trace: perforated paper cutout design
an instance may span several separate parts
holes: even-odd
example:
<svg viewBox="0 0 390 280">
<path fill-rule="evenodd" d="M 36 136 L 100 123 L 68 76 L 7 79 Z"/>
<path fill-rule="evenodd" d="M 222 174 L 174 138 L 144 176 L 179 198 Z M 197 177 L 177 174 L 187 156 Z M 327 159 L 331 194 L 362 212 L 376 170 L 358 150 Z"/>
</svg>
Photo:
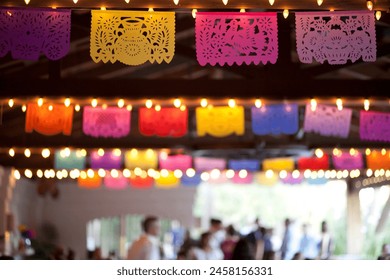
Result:
<svg viewBox="0 0 390 280">
<path fill-rule="evenodd" d="M 199 172 L 212 170 L 215 169 L 224 170 L 226 167 L 226 161 L 225 159 L 215 158 L 200 157 L 196 157 L 195 159 L 194 157 L 194 162 L 195 170 Z"/>
<path fill-rule="evenodd" d="M 267 170 L 280 171 L 284 170 L 286 171 L 290 171 L 294 170 L 295 166 L 295 163 L 293 158 L 273 158 L 269 159 L 265 159 L 262 163 L 262 168 L 265 172 Z"/>
<path fill-rule="evenodd" d="M 147 176 L 143 177 L 139 176 L 133 176 L 128 180 L 130 181 L 130 185 L 132 188 L 139 189 L 147 189 L 152 188 L 154 183 L 154 179 L 151 177 Z"/>
<path fill-rule="evenodd" d="M 340 110 L 335 106 L 317 105 L 316 110 L 313 111 L 309 103 L 306 107 L 304 123 L 304 132 L 310 132 L 317 133 L 324 136 L 331 136 L 343 138 L 347 138 L 349 134 L 350 127 L 352 114 L 352 110 L 347 108 Z"/>
<path fill-rule="evenodd" d="M 45 54 L 46 57 L 51 60 L 57 60 L 63 57 L 68 53 L 70 46 L 70 35 L 71 11 L 59 9 L 31 9 L 8 7 L 0 7 L 0 57 L 5 56 L 9 51 L 14 59 L 29 60 L 38 60 L 41 53 Z"/>
<path fill-rule="evenodd" d="M 368 111 L 367 112 L 362 110 L 360 113 L 360 139 L 364 140 L 373 141 L 377 141 L 390 142 L 390 114 L 387 113 Z"/>
<path fill-rule="evenodd" d="M 138 167 L 144 170 L 152 169 L 156 169 L 158 164 L 158 157 L 157 152 L 154 151 L 150 149 L 146 150 L 137 150 L 133 149 L 133 150 L 126 151 L 125 156 L 125 167 L 129 169 L 134 169 Z"/>
<path fill-rule="evenodd" d="M 109 189 L 122 190 L 127 188 L 129 184 L 129 182 L 128 178 L 124 177 L 121 171 L 118 171 L 118 176 L 114 177 L 111 174 L 111 172 L 106 172 L 106 174 L 104 178 L 104 185 Z"/>
<path fill-rule="evenodd" d="M 374 13 L 370 11 L 349 11 L 345 12 L 295 12 L 296 22 L 296 30 L 297 50 L 300 61 L 304 63 L 312 63 L 313 59 L 321 63 L 328 61 L 329 64 L 345 64 L 349 60 L 354 62 L 361 58 L 363 61 L 372 62 L 376 60 L 376 42 Z"/>
<path fill-rule="evenodd" d="M 239 172 L 236 172 L 232 179 L 232 182 L 235 184 L 250 184 L 252 183 L 254 178 L 253 173 L 249 172 L 248 172 L 246 176 L 242 177 L 239 176 Z"/>
<path fill-rule="evenodd" d="M 175 13 L 171 12 L 152 12 L 130 11 L 110 11 L 92 10 L 92 20 L 90 54 L 94 62 L 102 61 L 106 64 L 109 60 L 112 63 L 119 61 L 128 65 L 139 65 L 148 61 L 152 63 L 156 62 L 160 64 L 164 61 L 170 63 L 174 55 L 175 41 Z"/>
<path fill-rule="evenodd" d="M 307 157 L 299 158 L 298 161 L 298 169 L 301 170 L 325 170 L 329 169 L 329 159 L 327 154 L 324 154 L 323 157 L 320 158 L 316 157 Z"/>
<path fill-rule="evenodd" d="M 235 63 L 239 65 L 243 63 L 249 64 L 253 63 L 257 65 L 261 62 L 265 64 L 269 62 L 275 65 L 278 55 L 278 45 L 277 22 L 276 13 L 255 13 L 249 12 L 245 13 L 229 12 L 198 12 L 196 16 L 196 45 L 197 59 L 200 65 L 204 66 L 208 63 L 214 66 L 218 64 L 222 66 L 225 64 L 232 65 Z"/>
<path fill-rule="evenodd" d="M 169 171 L 171 172 L 168 172 L 167 176 L 162 176 L 162 175 L 158 178 L 155 179 L 155 186 L 158 188 L 168 189 L 178 187 L 178 185 L 180 181 L 177 177 L 175 177 L 173 172 Z"/>
<path fill-rule="evenodd" d="M 54 161 L 54 168 L 57 169 L 64 169 L 68 170 L 77 169 L 81 170 L 86 168 L 86 157 L 82 155 L 81 155 L 80 151 L 70 151 L 70 152 L 69 156 L 63 154 L 61 150 L 56 150 L 54 156 L 55 160 Z"/>
<path fill-rule="evenodd" d="M 98 174 L 97 172 L 94 172 L 94 176 L 92 177 L 78 177 L 78 185 L 80 188 L 91 189 L 96 189 L 100 188 L 102 183 L 102 179 Z"/>
<path fill-rule="evenodd" d="M 251 108 L 252 118 L 252 127 L 253 133 L 257 135 L 278 134 L 296 134 L 299 128 L 299 123 L 298 106 L 295 104 L 276 104 L 272 105 L 262 106 L 261 108 L 253 107 Z"/>
<path fill-rule="evenodd" d="M 390 169 L 390 152 L 388 151 L 382 154 L 382 151 L 373 150 L 370 154 L 366 156 L 367 166 L 367 168 L 374 170 L 378 170 L 382 169 L 386 170 Z"/>
<path fill-rule="evenodd" d="M 187 134 L 188 116 L 188 110 L 186 109 L 183 110 L 178 108 L 162 108 L 158 111 L 152 108 L 151 109 L 145 108 L 139 108 L 139 127 L 140 133 L 146 136 L 172 137 L 181 137 Z"/>
<path fill-rule="evenodd" d="M 230 169 L 238 171 L 242 170 L 253 171 L 258 171 L 260 167 L 260 162 L 257 160 L 252 159 L 248 159 L 246 160 L 229 160 L 228 164 L 229 168 Z"/>
<path fill-rule="evenodd" d="M 245 132 L 245 127 L 244 108 L 241 106 L 237 106 L 232 108 L 227 106 L 223 106 L 219 107 L 209 107 L 205 108 L 199 107 L 196 108 L 196 114 L 197 132 L 198 136 L 204 136 L 208 134 L 215 137 L 225 137 L 234 134 L 239 135 L 243 135 Z"/>
<path fill-rule="evenodd" d="M 284 183 L 282 184 L 294 185 L 301 184 L 303 182 L 304 178 L 303 174 L 301 174 L 298 176 L 293 177 L 291 173 L 288 173 L 287 177 L 280 180 Z"/>
<path fill-rule="evenodd" d="M 161 155 L 160 153 L 159 160 L 159 165 L 160 169 L 166 169 L 171 171 L 178 170 L 185 171 L 190 168 L 192 168 L 192 157 L 188 155 L 172 155 L 166 156 L 166 154 Z"/>
<path fill-rule="evenodd" d="M 83 110 L 83 132 L 87 135 L 95 137 L 102 137 L 109 138 L 107 137 L 118 138 L 127 136 L 130 132 L 131 118 L 131 112 L 124 108 L 112 107 L 105 108 L 97 107 L 85 106 Z"/>
<path fill-rule="evenodd" d="M 356 154 L 352 155 L 348 152 L 343 152 L 339 155 L 333 155 L 332 157 L 332 161 L 335 169 L 344 170 L 364 169 L 364 164 L 362 154 L 356 150 Z"/>
<path fill-rule="evenodd" d="M 65 105 L 57 104 L 52 105 L 46 104 L 39 106 L 35 103 L 29 103 L 27 107 L 26 118 L 25 131 L 30 134 L 33 130 L 41 134 L 45 135 L 50 136 L 62 133 L 65 135 L 70 135 L 72 131 L 73 113 L 73 106 L 66 107 Z"/>
<path fill-rule="evenodd" d="M 93 151 L 90 156 L 90 165 L 92 169 L 104 169 L 108 170 L 113 169 L 121 169 L 122 161 L 122 157 L 121 155 L 117 155 L 112 151 L 105 151 L 104 155 L 103 156 L 99 156 L 97 151 Z"/>
<path fill-rule="evenodd" d="M 180 181 L 181 183 L 181 185 L 188 187 L 197 187 L 201 182 L 201 178 L 199 173 L 196 173 L 194 176 L 190 177 L 185 174 L 184 173 Z"/>
<path fill-rule="evenodd" d="M 278 173 L 273 173 L 273 175 L 271 176 L 267 176 L 266 172 L 259 172 L 257 175 L 257 180 L 260 186 L 266 186 L 270 187 L 274 186 L 279 182 L 279 178 L 277 174 Z"/>
</svg>

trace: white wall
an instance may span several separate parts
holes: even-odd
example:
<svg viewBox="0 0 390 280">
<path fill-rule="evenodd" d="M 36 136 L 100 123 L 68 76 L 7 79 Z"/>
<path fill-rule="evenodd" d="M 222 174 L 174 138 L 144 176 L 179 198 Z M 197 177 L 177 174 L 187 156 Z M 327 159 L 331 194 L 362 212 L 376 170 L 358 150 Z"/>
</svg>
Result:
<svg viewBox="0 0 390 280">
<path fill-rule="evenodd" d="M 60 192 L 59 198 L 54 199 L 49 196 L 43 198 L 38 196 L 34 186 L 31 186 L 31 181 L 21 180 L 17 183 L 14 194 L 13 207 L 16 218 L 16 222 L 24 223 L 32 227 L 38 227 L 43 223 L 49 223 L 55 226 L 59 234 L 58 242 L 65 247 L 69 247 L 76 251 L 78 258 L 85 258 L 86 250 L 86 223 L 90 220 L 96 218 L 117 216 L 127 214 L 133 214 L 156 215 L 160 217 L 179 220 L 183 225 L 188 226 L 192 225 L 193 221 L 192 209 L 196 188 L 191 188 L 181 187 L 169 190 L 154 189 L 144 190 L 128 189 L 120 191 L 116 190 L 110 190 L 103 188 L 96 190 L 87 190 L 78 188 L 74 181 L 61 181 L 58 185 Z"/>
</svg>

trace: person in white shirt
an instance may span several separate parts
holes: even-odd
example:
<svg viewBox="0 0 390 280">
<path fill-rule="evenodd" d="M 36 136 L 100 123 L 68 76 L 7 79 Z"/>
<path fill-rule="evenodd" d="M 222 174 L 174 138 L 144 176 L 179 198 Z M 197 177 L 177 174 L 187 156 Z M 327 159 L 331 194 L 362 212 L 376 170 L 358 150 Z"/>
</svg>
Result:
<svg viewBox="0 0 390 280">
<path fill-rule="evenodd" d="M 146 217 L 142 223 L 142 227 L 144 232 L 145 233 L 140 236 L 138 240 L 134 241 L 128 251 L 127 259 L 132 260 L 158 260 L 162 258 L 161 254 L 161 250 L 159 238 L 160 230 L 160 223 L 157 217 L 150 216 Z"/>
<path fill-rule="evenodd" d="M 325 260 L 330 259 L 333 253 L 334 249 L 334 242 L 332 237 L 328 231 L 328 226 L 326 221 L 321 222 L 321 238 L 319 244 L 319 259 Z"/>
<path fill-rule="evenodd" d="M 191 250 L 190 255 L 190 259 L 201 260 L 221 260 L 223 259 L 223 255 L 222 251 L 218 248 L 215 248 L 211 246 L 211 239 L 212 235 L 210 232 L 206 232 L 201 235 L 199 247 L 196 247 Z"/>
</svg>

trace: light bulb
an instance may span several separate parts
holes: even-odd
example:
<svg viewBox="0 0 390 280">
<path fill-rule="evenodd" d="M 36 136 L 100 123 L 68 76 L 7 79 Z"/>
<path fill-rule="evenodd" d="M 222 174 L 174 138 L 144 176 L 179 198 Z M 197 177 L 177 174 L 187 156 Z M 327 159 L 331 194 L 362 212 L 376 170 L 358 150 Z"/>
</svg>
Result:
<svg viewBox="0 0 390 280">
<path fill-rule="evenodd" d="M 123 108 L 125 104 L 125 103 L 123 99 L 119 99 L 117 105 L 118 103 L 118 106 L 119 108 Z"/>
<path fill-rule="evenodd" d="M 288 9 L 284 9 L 283 12 L 283 16 L 286 20 L 289 15 L 289 10 Z"/>
<path fill-rule="evenodd" d="M 37 177 L 39 178 L 42 178 L 43 176 L 44 175 L 42 170 L 40 169 L 38 169 L 36 175 L 37 173 Z"/>
<path fill-rule="evenodd" d="M 180 108 L 181 111 L 185 111 L 186 110 L 186 106 L 185 105 L 181 105 Z"/>
<path fill-rule="evenodd" d="M 243 9 L 240 9 L 240 13 L 245 13 L 246 12 L 245 9 L 241 8 Z"/>
<path fill-rule="evenodd" d="M 272 170 L 267 170 L 265 173 L 266 178 L 270 178 L 269 179 L 273 177 L 274 175 L 274 171 Z"/>
<path fill-rule="evenodd" d="M 30 2 L 30 0 L 24 0 L 24 1 L 26 4 L 27 6 Z"/>
<path fill-rule="evenodd" d="M 323 0 L 317 0 L 318 7 L 319 6 L 321 6 L 323 2 Z"/>
<path fill-rule="evenodd" d="M 63 178 L 67 178 L 68 176 L 68 171 L 64 169 L 61 171 L 62 175 Z"/>
<path fill-rule="evenodd" d="M 95 99 L 92 99 L 91 104 L 91 106 L 95 108 L 96 107 L 98 103 L 97 99 L 93 98 Z"/>
<path fill-rule="evenodd" d="M 182 178 L 183 174 L 184 173 L 180 170 L 178 169 L 174 171 L 174 176 L 179 179 Z"/>
<path fill-rule="evenodd" d="M 272 6 L 274 4 L 275 0 L 269 0 L 269 4 Z"/>
<path fill-rule="evenodd" d="M 118 149 L 114 149 L 113 152 L 113 154 L 118 157 L 122 156 L 121 155 L 121 150 L 117 148 Z"/>
<path fill-rule="evenodd" d="M 107 104 L 103 104 L 102 107 L 102 109 L 105 109 L 103 110 L 107 109 L 108 105 Z"/>
<path fill-rule="evenodd" d="M 260 99 L 256 99 L 255 102 L 256 109 L 257 108 L 261 108 L 262 104 L 262 101 Z"/>
<path fill-rule="evenodd" d="M 300 171 L 299 170 L 295 170 L 292 172 L 292 176 L 294 179 L 298 179 L 300 175 Z"/>
<path fill-rule="evenodd" d="M 357 152 L 354 148 L 351 148 L 350 151 L 350 155 L 352 156 L 356 156 Z"/>
<path fill-rule="evenodd" d="M 101 149 L 98 149 L 97 153 L 100 157 L 104 156 L 105 152 L 104 149 L 100 148 Z"/>
<path fill-rule="evenodd" d="M 60 180 L 63 178 L 62 172 L 61 171 L 57 171 L 56 174 L 57 179 Z"/>
<path fill-rule="evenodd" d="M 39 98 L 37 103 L 40 108 L 43 104 L 43 99 L 41 98 Z"/>
<path fill-rule="evenodd" d="M 279 172 L 279 176 L 282 180 L 283 179 L 287 178 L 287 174 L 288 175 L 286 170 L 283 170 Z"/>
<path fill-rule="evenodd" d="M 73 0 L 73 3 L 76 4 L 77 4 L 78 0 Z"/>
<path fill-rule="evenodd" d="M 223 4 L 226 5 L 228 4 L 228 0 L 222 0 Z"/>
<path fill-rule="evenodd" d="M 213 180 L 216 180 L 220 177 L 221 173 L 219 169 L 213 169 L 212 171 L 211 169 L 210 176 Z"/>
<path fill-rule="evenodd" d="M 180 99 L 176 98 L 178 99 L 175 99 L 173 103 L 176 108 L 179 108 L 181 106 L 181 102 Z"/>
<path fill-rule="evenodd" d="M 106 7 L 102 6 L 104 7 L 101 7 L 101 10 L 106 10 Z"/>
<path fill-rule="evenodd" d="M 78 112 L 79 112 L 81 108 L 79 104 L 76 104 L 75 107 L 75 111 Z"/>
<path fill-rule="evenodd" d="M 369 110 L 370 104 L 369 100 L 367 99 L 365 99 L 364 102 L 364 110 L 367 111 Z"/>
<path fill-rule="evenodd" d="M 153 8 L 149 8 L 148 11 L 150 12 L 154 12 L 154 9 Z"/>
<path fill-rule="evenodd" d="M 12 148 L 10 148 L 9 151 L 9 155 L 12 157 L 16 156 L 15 155 L 15 150 Z"/>
<path fill-rule="evenodd" d="M 71 103 L 70 99 L 68 98 L 66 98 L 64 102 L 64 105 L 67 107 L 69 107 Z"/>
<path fill-rule="evenodd" d="M 130 1 L 131 0 L 126 0 L 124 1 L 128 4 Z"/>
<path fill-rule="evenodd" d="M 126 178 L 130 178 L 131 174 L 130 170 L 128 169 L 124 169 L 122 174 L 124 174 L 122 175 Z"/>
<path fill-rule="evenodd" d="M 8 104 L 11 109 L 14 105 L 14 100 L 13 99 L 9 99 L 9 100 Z"/>
<path fill-rule="evenodd" d="M 339 111 L 341 111 L 343 108 L 343 103 L 341 99 L 339 97 L 336 101 L 336 105 L 337 105 Z"/>
<path fill-rule="evenodd" d="M 148 99 L 149 100 L 146 100 L 145 104 L 146 108 L 150 109 L 153 105 L 153 104 L 152 100 Z"/>
<path fill-rule="evenodd" d="M 161 111 L 161 106 L 160 105 L 156 105 L 155 108 L 156 111 Z"/>
<path fill-rule="evenodd" d="M 173 0 L 174 4 L 177 5 L 179 4 L 179 0 Z"/>
<path fill-rule="evenodd" d="M 31 156 L 31 152 L 30 149 L 26 148 L 28 149 L 25 149 L 24 153 L 25 157 L 29 158 Z"/>
<path fill-rule="evenodd" d="M 50 155 L 50 150 L 47 148 L 46 148 L 42 150 L 41 154 L 43 158 L 48 158 Z"/>
<path fill-rule="evenodd" d="M 98 176 L 103 178 L 104 176 L 105 178 L 106 173 L 107 172 L 103 169 L 99 169 L 98 172 Z"/>
<path fill-rule="evenodd" d="M 200 104 L 203 108 L 207 107 L 208 104 L 207 99 L 203 98 L 200 103 Z"/>
<path fill-rule="evenodd" d="M 378 21 L 380 20 L 381 16 L 381 10 L 380 12 L 379 10 L 375 12 L 375 16 Z"/>
<path fill-rule="evenodd" d="M 93 178 L 95 175 L 94 171 L 92 169 L 88 169 L 87 171 L 87 175 L 89 178 Z"/>
<path fill-rule="evenodd" d="M 201 180 L 204 181 L 208 181 L 210 178 L 210 174 L 207 172 L 203 172 L 201 175 Z"/>
<path fill-rule="evenodd" d="M 372 1 L 368 1 L 366 3 L 367 7 L 371 12 L 373 8 L 373 2 Z"/>
<path fill-rule="evenodd" d="M 324 152 L 320 149 L 316 149 L 315 152 L 316 157 L 321 158 L 324 156 Z"/>
<path fill-rule="evenodd" d="M 195 176 L 196 175 L 196 171 L 194 169 L 190 168 L 186 170 L 186 175 L 191 178 Z"/>
<path fill-rule="evenodd" d="M 235 171 L 231 169 L 227 170 L 225 176 L 227 177 L 225 178 L 232 179 L 234 177 L 235 173 Z"/>
<path fill-rule="evenodd" d="M 192 9 L 192 16 L 195 20 L 196 17 L 197 9 Z"/>
<path fill-rule="evenodd" d="M 83 157 L 85 157 L 87 155 L 87 151 L 85 149 L 81 149 L 80 151 L 80 155 Z"/>
<path fill-rule="evenodd" d="M 20 172 L 18 170 L 14 170 L 13 175 L 16 180 L 19 180 L 21 177 Z"/>
<path fill-rule="evenodd" d="M 127 105 L 126 108 L 128 111 L 132 111 L 132 105 Z"/>
<path fill-rule="evenodd" d="M 381 153 L 384 157 L 385 154 L 386 156 L 387 150 L 383 148 L 381 151 Z"/>
<path fill-rule="evenodd" d="M 334 148 L 333 151 L 333 155 L 336 156 L 340 156 L 341 154 L 342 153 L 338 150 L 340 149 Z"/>
<path fill-rule="evenodd" d="M 371 151 L 368 147 L 365 151 L 366 156 L 369 156 L 371 153 Z"/>
<path fill-rule="evenodd" d="M 53 111 L 53 105 L 49 105 L 48 108 L 49 111 Z"/>
<path fill-rule="evenodd" d="M 247 177 L 248 175 L 248 174 L 247 170 L 240 170 L 238 175 L 239 175 L 240 178 L 243 179 Z"/>
<path fill-rule="evenodd" d="M 317 105 L 317 101 L 313 98 L 313 100 L 312 98 L 310 102 L 311 108 L 311 110 L 314 112 L 316 109 Z"/>
<path fill-rule="evenodd" d="M 110 173 L 112 178 L 118 178 L 119 177 L 119 173 L 118 170 L 114 169 L 112 169 Z"/>
<path fill-rule="evenodd" d="M 27 106 L 26 105 L 22 105 L 22 112 L 26 112 L 27 108 Z"/>
<path fill-rule="evenodd" d="M 236 103 L 234 99 L 230 99 L 229 98 L 228 105 L 230 108 L 234 108 L 236 105 Z"/>
</svg>

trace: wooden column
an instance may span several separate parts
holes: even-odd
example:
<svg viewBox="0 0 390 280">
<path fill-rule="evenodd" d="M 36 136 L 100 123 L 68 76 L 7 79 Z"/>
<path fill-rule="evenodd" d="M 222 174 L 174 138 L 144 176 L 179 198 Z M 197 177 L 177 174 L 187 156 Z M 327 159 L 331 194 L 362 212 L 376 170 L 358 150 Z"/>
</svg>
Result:
<svg viewBox="0 0 390 280">
<path fill-rule="evenodd" d="M 347 209 L 346 213 L 347 223 L 347 253 L 353 255 L 361 255 L 363 237 L 362 230 L 362 225 L 360 204 L 359 195 L 359 191 L 353 188 L 351 181 L 347 181 L 348 188 L 347 193 Z"/>
<path fill-rule="evenodd" d="M 376 229 L 376 233 L 379 234 L 383 232 L 385 226 L 388 219 L 390 215 L 390 193 L 387 201 L 383 209 L 379 220 Z"/>
</svg>

